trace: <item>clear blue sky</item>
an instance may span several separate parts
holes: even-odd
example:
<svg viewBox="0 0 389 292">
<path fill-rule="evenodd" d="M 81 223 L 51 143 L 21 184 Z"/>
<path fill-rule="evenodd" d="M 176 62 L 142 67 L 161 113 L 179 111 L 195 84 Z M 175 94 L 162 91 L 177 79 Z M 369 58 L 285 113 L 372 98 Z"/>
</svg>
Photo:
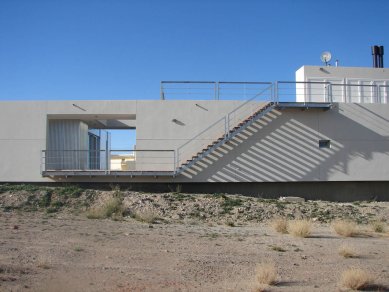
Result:
<svg viewBox="0 0 389 292">
<path fill-rule="evenodd" d="M 0 100 L 31 99 L 159 99 L 159 80 L 198 80 L 255 81 L 294 80 L 294 71 L 303 65 L 320 65 L 320 52 L 328 49 L 343 66 L 371 66 L 370 46 L 375 44 L 387 46 L 386 64 L 389 64 L 389 1 L 359 0 L 302 1 L 209 0 L 144 0 L 140 1 L 122 0 L 46 0 L 0 0 Z"/>
<path fill-rule="evenodd" d="M 386 45 L 386 64 L 389 64 L 389 0 L 329 0 L 323 1 L 305 0 L 266 1 L 244 0 L 145 0 L 140 1 L 122 0 L 45 0 L 0 0 L 0 100 L 103 99 L 159 99 L 159 81 L 164 80 L 272 81 L 279 80 L 294 80 L 294 73 L 301 65 L 320 65 L 320 52 L 328 49 L 343 66 L 372 66 L 370 45 Z"/>
</svg>

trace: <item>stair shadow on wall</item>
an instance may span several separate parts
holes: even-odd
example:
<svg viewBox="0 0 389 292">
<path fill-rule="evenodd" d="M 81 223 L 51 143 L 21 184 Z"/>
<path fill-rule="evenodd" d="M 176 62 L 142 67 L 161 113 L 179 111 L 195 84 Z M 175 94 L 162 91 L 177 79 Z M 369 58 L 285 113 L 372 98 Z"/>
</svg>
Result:
<svg viewBox="0 0 389 292">
<path fill-rule="evenodd" d="M 224 182 L 259 182 L 353 180 L 365 180 L 374 179 L 367 176 L 369 162 L 373 157 L 373 153 L 381 153 L 387 156 L 389 151 L 388 142 L 389 122 L 382 117 L 359 105 L 348 105 L 341 109 L 337 108 L 329 111 L 311 110 L 306 111 L 294 110 L 273 111 L 254 123 L 244 131 L 226 143 L 185 171 L 183 175 L 193 181 Z M 331 148 L 319 148 L 318 143 L 320 139 L 331 140 Z M 356 169 L 357 164 L 366 168 L 364 169 Z"/>
</svg>

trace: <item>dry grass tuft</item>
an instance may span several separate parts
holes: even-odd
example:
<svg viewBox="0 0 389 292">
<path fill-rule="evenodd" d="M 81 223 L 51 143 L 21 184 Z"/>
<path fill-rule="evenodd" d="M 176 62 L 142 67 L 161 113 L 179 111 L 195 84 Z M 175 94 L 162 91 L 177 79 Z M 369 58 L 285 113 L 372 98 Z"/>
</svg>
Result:
<svg viewBox="0 0 389 292">
<path fill-rule="evenodd" d="M 346 237 L 352 237 L 358 235 L 359 233 L 357 225 L 353 222 L 348 220 L 337 220 L 332 223 L 332 226 L 335 232 L 339 235 Z"/>
<path fill-rule="evenodd" d="M 386 230 L 385 226 L 386 227 L 384 222 L 378 221 L 373 221 L 371 225 L 374 232 L 380 233 L 384 233 Z"/>
<path fill-rule="evenodd" d="M 276 283 L 277 279 L 277 271 L 275 265 L 271 263 L 262 263 L 257 266 L 256 271 L 256 277 L 257 281 L 261 286 L 258 287 L 266 287 L 262 285 L 272 285 Z"/>
<path fill-rule="evenodd" d="M 284 234 L 288 233 L 288 221 L 284 218 L 276 218 L 278 219 L 274 219 L 271 223 L 271 227 L 272 226 L 274 230 L 280 233 Z"/>
<path fill-rule="evenodd" d="M 121 215 L 123 211 L 122 208 L 122 200 L 119 198 L 112 198 L 108 200 L 107 200 L 104 205 L 88 210 L 87 215 L 86 213 L 87 218 L 92 219 L 101 219 L 108 218 L 114 215 Z"/>
<path fill-rule="evenodd" d="M 139 210 L 138 211 L 131 213 L 131 217 L 138 221 L 145 223 L 153 224 L 156 223 L 159 218 L 158 217 L 153 211 L 149 210 L 142 210 L 144 211 Z"/>
<path fill-rule="evenodd" d="M 288 227 L 288 232 L 292 235 L 296 237 L 300 237 L 304 238 L 309 236 L 311 235 L 312 223 L 308 220 L 293 220 L 289 222 Z"/>
<path fill-rule="evenodd" d="M 373 283 L 373 279 L 371 275 L 365 271 L 361 269 L 357 268 L 350 268 L 342 273 L 340 284 L 344 287 L 354 290 L 359 290 L 364 288 L 372 284 Z"/>
<path fill-rule="evenodd" d="M 354 247 L 351 246 L 347 244 L 344 244 L 340 246 L 339 251 L 339 255 L 343 256 L 345 258 L 353 258 L 357 257 L 357 254 L 354 248 Z"/>
<path fill-rule="evenodd" d="M 37 263 L 37 267 L 44 269 L 50 269 L 51 267 L 50 263 L 46 261 L 41 261 Z"/>
</svg>

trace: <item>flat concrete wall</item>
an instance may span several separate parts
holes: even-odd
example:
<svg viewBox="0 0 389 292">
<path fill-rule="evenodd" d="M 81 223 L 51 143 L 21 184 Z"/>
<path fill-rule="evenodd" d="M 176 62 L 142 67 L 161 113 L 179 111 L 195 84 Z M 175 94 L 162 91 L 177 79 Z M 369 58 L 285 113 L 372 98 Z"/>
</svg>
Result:
<svg viewBox="0 0 389 292">
<path fill-rule="evenodd" d="M 225 116 L 243 102 L 241 101 L 219 101 L 215 100 L 207 101 L 167 101 L 139 101 L 137 105 L 137 137 L 136 141 L 137 149 L 152 149 L 154 150 L 165 149 L 177 150 L 178 160 L 182 163 L 216 139 L 225 134 Z M 252 114 L 252 109 L 257 109 L 266 103 L 255 103 L 252 108 L 246 107 L 240 111 L 238 111 L 231 116 L 231 124 L 237 124 L 239 120 Z"/>
<path fill-rule="evenodd" d="M 38 181 L 51 181 L 53 180 L 41 177 L 41 151 L 47 149 L 47 120 L 52 118 L 63 119 L 70 119 L 79 120 L 81 119 L 136 118 L 136 101 L 17 101 L 15 102 L 0 102 L 0 159 L 1 163 L 0 172 L 0 181 L 6 182 L 19 181 L 33 182 Z"/>
<path fill-rule="evenodd" d="M 41 151 L 47 149 L 48 145 L 46 141 L 48 120 L 64 120 L 85 121 L 111 119 L 136 119 L 137 131 L 137 149 L 142 150 L 165 150 L 169 149 L 174 150 L 190 138 L 239 105 L 243 101 L 165 101 L 158 100 L 154 101 L 70 101 L 0 102 L 0 157 L 2 164 L 0 171 L 0 181 L 52 181 L 41 176 Z M 155 167 L 155 162 L 149 162 L 155 158 L 155 153 L 148 154 L 138 153 L 140 170 L 147 170 L 148 166 Z M 174 155 L 170 153 L 168 169 L 162 168 L 158 170 L 173 170 L 174 164 Z M 211 136 L 215 134 L 216 130 L 200 137 L 197 141 L 207 140 L 212 141 Z M 196 148 L 186 151 L 190 156 Z M 216 131 L 224 130 L 224 126 Z M 128 124 L 135 125 L 134 121 Z M 144 163 L 145 159 L 150 164 Z M 188 147 L 194 147 L 191 143 Z M 196 145 L 199 149 L 202 145 Z M 159 159 L 167 159 L 159 156 Z M 173 118 L 177 122 L 172 122 Z"/>
<path fill-rule="evenodd" d="M 368 180 L 381 181 L 389 180 L 389 118 L 389 106 L 374 104 L 339 104 L 335 105 L 333 109 L 326 111 L 314 109 L 303 111 L 297 109 L 283 110 L 275 110 L 249 128 L 237 138 L 223 146 L 183 175 L 188 179 L 176 178 L 183 181 L 234 182 L 275 182 L 298 181 L 364 181 Z M 319 140 L 330 140 L 331 148 L 319 148 Z"/>
<path fill-rule="evenodd" d="M 184 174 L 174 178 L 84 177 L 61 178 L 61 181 L 122 182 L 164 182 L 173 183 L 196 182 L 286 182 L 349 181 L 388 181 L 389 175 L 389 105 L 375 104 L 348 104 L 338 103 L 330 110 L 309 109 L 304 111 L 297 109 L 274 110 L 265 117 L 259 120 L 231 141 L 224 145 L 189 169 Z M 53 181 L 40 175 L 40 151 L 46 148 L 46 122 L 48 116 L 62 115 L 66 118 L 67 112 L 80 118 L 82 114 L 75 114 L 79 109 L 73 109 L 75 103 L 94 115 L 131 115 L 137 118 L 137 149 L 175 149 L 221 118 L 241 102 L 230 101 L 157 101 L 107 101 L 27 102 L 1 102 L 0 111 L 0 159 L 2 163 L 0 170 L 0 181 Z M 331 148 L 318 148 L 321 139 L 330 140 Z M 198 141 L 212 141 L 210 132 Z M 190 148 L 186 153 L 192 153 Z"/>
</svg>

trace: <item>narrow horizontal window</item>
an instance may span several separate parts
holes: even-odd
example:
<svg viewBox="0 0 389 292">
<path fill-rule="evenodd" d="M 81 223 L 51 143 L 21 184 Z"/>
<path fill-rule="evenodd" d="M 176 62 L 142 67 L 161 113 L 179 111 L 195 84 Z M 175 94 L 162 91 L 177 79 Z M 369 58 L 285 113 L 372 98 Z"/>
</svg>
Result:
<svg viewBox="0 0 389 292">
<path fill-rule="evenodd" d="M 331 141 L 329 140 L 319 140 L 319 148 L 331 148 Z"/>
</svg>

